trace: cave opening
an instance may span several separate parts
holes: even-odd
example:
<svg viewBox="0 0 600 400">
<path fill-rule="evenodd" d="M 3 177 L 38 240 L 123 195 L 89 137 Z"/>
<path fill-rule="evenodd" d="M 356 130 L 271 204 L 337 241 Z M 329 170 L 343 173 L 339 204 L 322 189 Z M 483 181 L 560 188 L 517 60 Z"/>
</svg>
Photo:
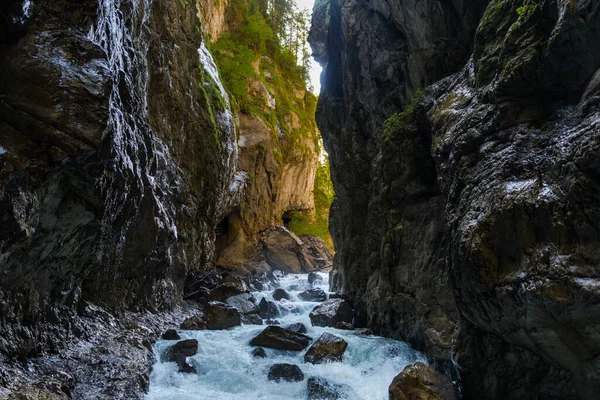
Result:
<svg viewBox="0 0 600 400">
<path fill-rule="evenodd" d="M 229 231 L 229 216 L 225 216 L 215 227 L 215 237 L 216 235 L 215 244 L 215 249 L 217 254 L 227 247 L 229 243 L 228 237 Z"/>
<path fill-rule="evenodd" d="M 285 227 L 289 227 L 289 224 L 292 220 L 292 211 L 288 211 L 284 212 L 281 218 Z"/>
</svg>

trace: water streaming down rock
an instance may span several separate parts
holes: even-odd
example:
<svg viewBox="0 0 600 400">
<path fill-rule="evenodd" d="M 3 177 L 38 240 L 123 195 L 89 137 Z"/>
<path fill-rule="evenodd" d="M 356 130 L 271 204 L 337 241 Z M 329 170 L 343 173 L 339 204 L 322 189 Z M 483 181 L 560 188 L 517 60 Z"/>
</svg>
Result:
<svg viewBox="0 0 600 400">
<path fill-rule="evenodd" d="M 404 343 L 379 337 L 361 335 L 358 330 L 347 331 L 331 328 L 311 327 L 309 313 L 319 302 L 301 301 L 297 294 L 309 287 L 307 275 L 290 274 L 280 279 L 280 286 L 288 292 L 297 312 L 288 312 L 285 307 L 280 307 L 283 317 L 277 317 L 282 327 L 299 322 L 308 327 L 308 335 L 315 339 L 325 332 L 333 333 L 349 343 L 342 362 L 313 365 L 303 362 L 304 351 L 295 352 L 266 349 L 267 358 L 252 357 L 253 347 L 248 345 L 251 339 L 263 330 L 266 326 L 246 325 L 227 330 L 209 331 L 180 331 L 181 339 L 197 339 L 199 344 L 198 353 L 191 358 L 197 370 L 196 374 L 179 373 L 176 363 L 160 362 L 154 365 L 150 380 L 150 388 L 147 400 L 234 400 L 242 399 L 263 400 L 306 399 L 307 380 L 312 376 L 322 377 L 344 388 L 344 395 L 350 400 L 383 400 L 388 398 L 388 387 L 394 377 L 407 365 L 416 361 L 424 361 L 424 357 Z M 267 378 L 271 366 L 279 363 L 298 365 L 306 377 L 300 382 L 272 382 Z M 155 349 L 157 360 L 175 341 L 162 341 L 156 342 Z M 273 300 L 274 286 L 266 290 L 252 293 L 259 302 L 262 298 Z M 328 274 L 318 273 L 323 279 L 317 286 L 324 290 L 328 289 Z"/>
</svg>

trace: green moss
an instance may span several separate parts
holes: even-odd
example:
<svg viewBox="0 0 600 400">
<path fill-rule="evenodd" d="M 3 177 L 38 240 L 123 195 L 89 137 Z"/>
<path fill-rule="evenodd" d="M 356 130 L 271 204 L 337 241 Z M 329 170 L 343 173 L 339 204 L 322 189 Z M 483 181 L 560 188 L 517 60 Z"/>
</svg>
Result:
<svg viewBox="0 0 600 400">
<path fill-rule="evenodd" d="M 187 6 L 185 2 L 185 0 L 179 0 L 180 5 L 185 9 L 186 9 L 186 5 Z"/>
<path fill-rule="evenodd" d="M 414 95 L 409 105 L 404 108 L 402 112 L 397 113 L 393 115 L 386 120 L 383 138 L 383 142 L 389 142 L 398 134 L 404 132 L 413 127 L 414 123 L 414 109 L 423 96 L 423 92 L 420 88 Z"/>
</svg>

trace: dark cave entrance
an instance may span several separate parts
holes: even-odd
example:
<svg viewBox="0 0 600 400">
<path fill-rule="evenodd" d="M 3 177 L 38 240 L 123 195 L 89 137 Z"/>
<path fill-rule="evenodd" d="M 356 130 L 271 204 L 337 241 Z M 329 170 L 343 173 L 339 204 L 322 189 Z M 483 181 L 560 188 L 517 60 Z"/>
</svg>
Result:
<svg viewBox="0 0 600 400">
<path fill-rule="evenodd" d="M 292 211 L 288 211 L 284 212 L 281 218 L 285 227 L 289 227 L 288 226 L 292 219 Z"/>
<path fill-rule="evenodd" d="M 215 227 L 215 233 L 216 237 L 215 242 L 215 249 L 217 255 L 219 253 L 229 245 L 228 235 L 229 233 L 229 216 L 225 216 Z"/>
</svg>

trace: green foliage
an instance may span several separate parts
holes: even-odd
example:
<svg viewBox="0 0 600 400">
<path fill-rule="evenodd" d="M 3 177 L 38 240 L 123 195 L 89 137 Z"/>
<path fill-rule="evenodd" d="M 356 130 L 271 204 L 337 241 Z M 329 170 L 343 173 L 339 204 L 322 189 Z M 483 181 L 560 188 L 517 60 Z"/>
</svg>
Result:
<svg viewBox="0 0 600 400">
<path fill-rule="evenodd" d="M 402 112 L 396 113 L 386 120 L 383 138 L 385 142 L 392 140 L 394 136 L 409 129 L 411 129 L 414 123 L 414 109 L 423 96 L 423 92 L 420 88 L 414 95 L 411 103 L 404 108 Z"/>
<path fill-rule="evenodd" d="M 333 250 L 333 244 L 329 229 L 329 216 L 331 205 L 335 197 L 334 189 L 330 177 L 330 167 L 327 158 L 324 163 L 320 163 L 315 176 L 314 187 L 315 213 L 314 216 L 305 212 L 296 212 L 292 213 L 290 222 L 288 228 L 297 235 L 307 235 L 316 236 L 322 238 L 328 246 Z"/>
</svg>

